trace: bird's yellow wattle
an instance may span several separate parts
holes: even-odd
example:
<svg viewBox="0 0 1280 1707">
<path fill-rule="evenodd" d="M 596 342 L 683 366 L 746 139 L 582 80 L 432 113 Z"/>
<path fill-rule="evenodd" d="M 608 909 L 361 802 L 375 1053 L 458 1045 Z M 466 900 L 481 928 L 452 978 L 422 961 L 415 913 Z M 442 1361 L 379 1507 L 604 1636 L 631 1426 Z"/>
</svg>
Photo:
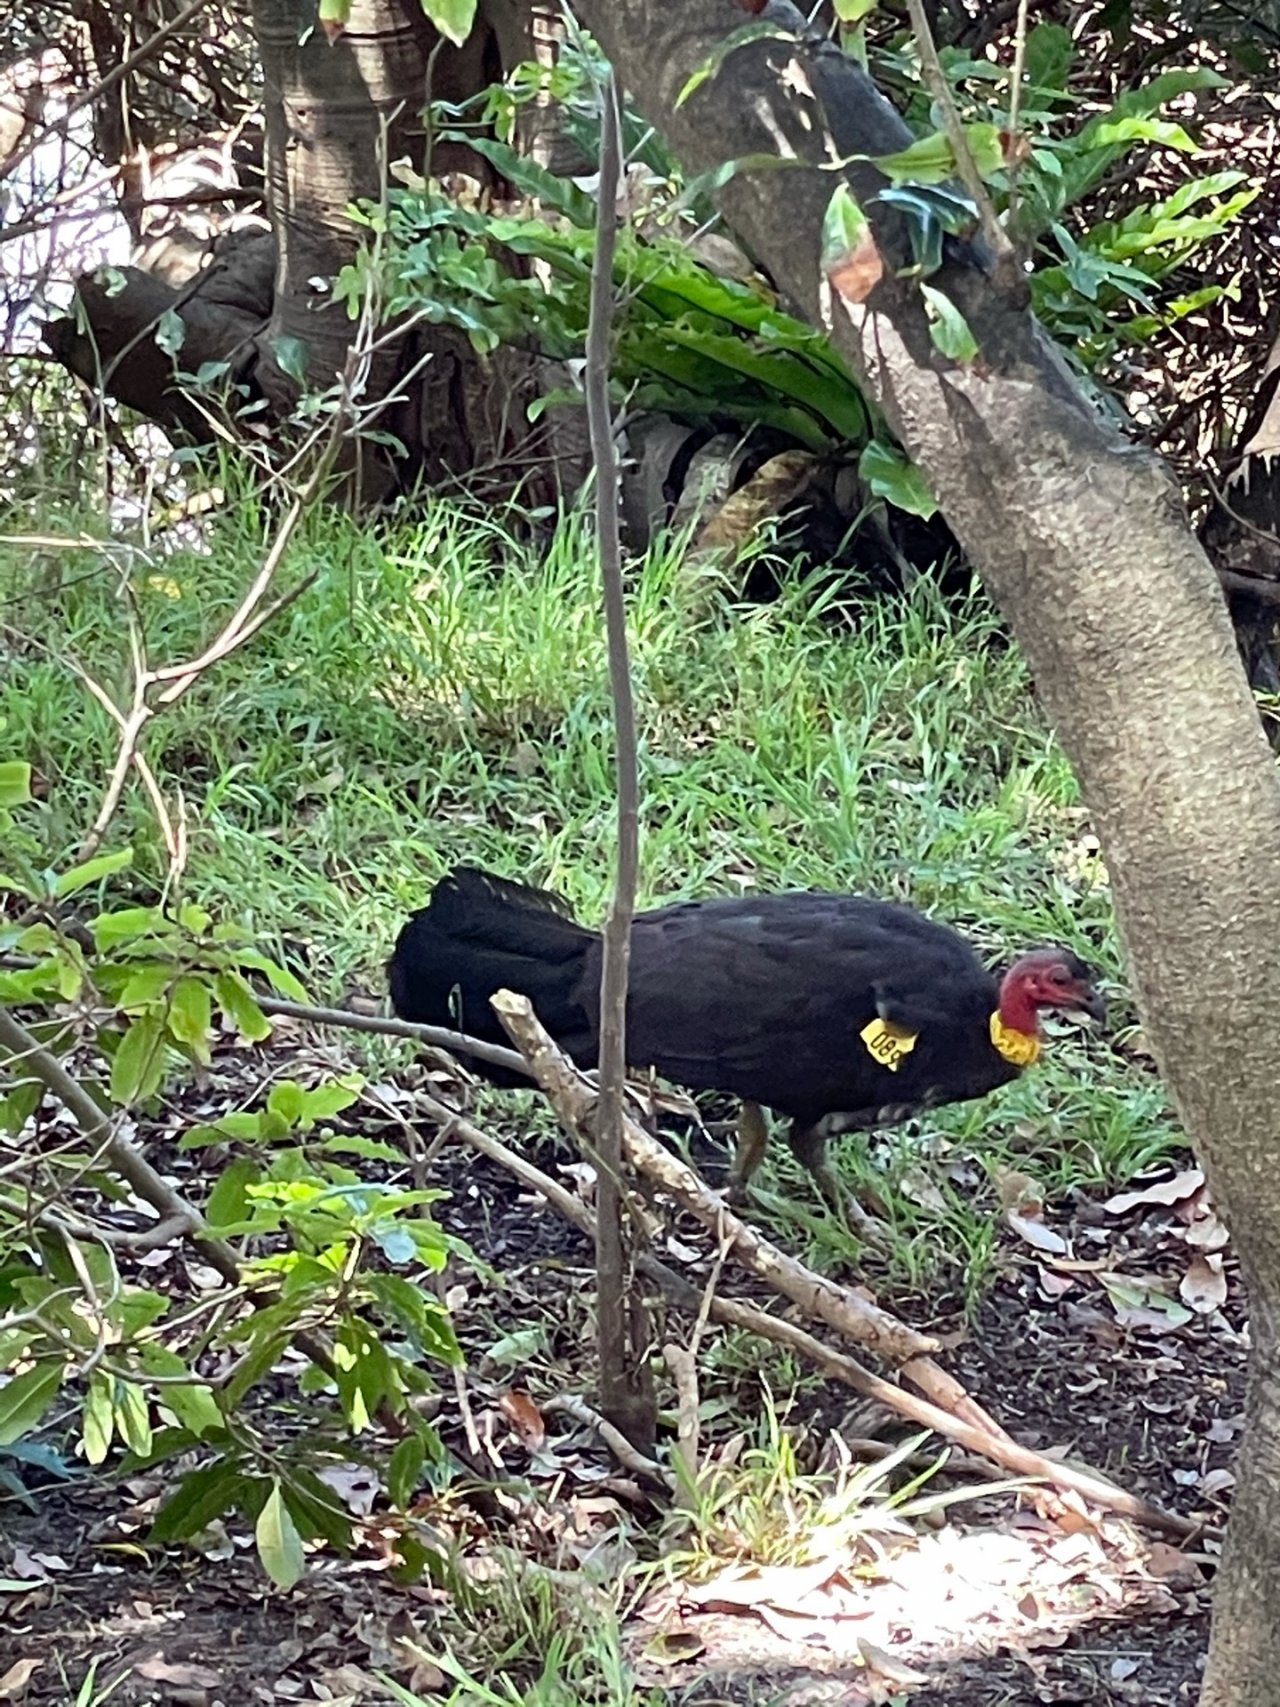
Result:
<svg viewBox="0 0 1280 1707">
<path fill-rule="evenodd" d="M 1038 1034 L 1024 1032 L 1007 1025 L 998 1010 L 992 1013 L 990 1020 L 990 1035 L 992 1044 L 1001 1056 L 1015 1066 L 1024 1067 L 1035 1063 L 1039 1058 L 1042 1047 L 1042 1041 Z"/>
</svg>

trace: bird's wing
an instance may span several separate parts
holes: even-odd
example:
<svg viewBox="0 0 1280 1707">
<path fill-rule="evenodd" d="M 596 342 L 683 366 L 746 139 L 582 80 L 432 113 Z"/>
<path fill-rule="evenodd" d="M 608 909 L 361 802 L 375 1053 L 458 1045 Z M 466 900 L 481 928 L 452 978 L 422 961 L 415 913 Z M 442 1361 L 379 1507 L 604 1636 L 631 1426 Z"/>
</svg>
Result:
<svg viewBox="0 0 1280 1707">
<path fill-rule="evenodd" d="M 988 1002 L 989 978 L 963 940 L 925 920 L 925 931 L 902 932 L 898 908 L 847 896 L 791 895 L 670 908 L 640 916 L 633 931 L 628 1012 L 628 1055 L 636 1065 L 648 1065 L 693 1088 L 721 1088 L 790 1110 L 805 1106 L 866 1106 L 885 1101 L 902 1081 L 876 1063 L 860 1033 L 878 1015 L 913 1030 L 954 1033 L 958 1014 L 939 995 L 945 987 L 967 1016 L 976 999 L 979 1010 Z"/>
</svg>

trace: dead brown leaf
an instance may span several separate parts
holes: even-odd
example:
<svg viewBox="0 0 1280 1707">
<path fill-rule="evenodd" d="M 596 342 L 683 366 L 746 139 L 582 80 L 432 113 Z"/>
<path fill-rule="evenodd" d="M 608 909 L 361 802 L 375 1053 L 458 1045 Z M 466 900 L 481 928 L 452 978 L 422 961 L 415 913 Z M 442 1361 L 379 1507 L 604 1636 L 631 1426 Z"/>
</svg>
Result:
<svg viewBox="0 0 1280 1707">
<path fill-rule="evenodd" d="M 826 269 L 827 276 L 834 289 L 848 302 L 863 303 L 883 277 L 884 262 L 872 237 L 868 231 L 855 248 L 837 257 Z"/>
<path fill-rule="evenodd" d="M 15 1702 L 20 1698 L 32 1676 L 39 1670 L 42 1663 L 39 1658 L 23 1658 L 14 1663 L 0 1678 L 0 1702 Z"/>
<path fill-rule="evenodd" d="M 1228 1290 L 1221 1253 L 1205 1253 L 1197 1252 L 1192 1258 L 1179 1286 L 1179 1297 L 1198 1314 L 1212 1314 L 1226 1302 Z"/>
<path fill-rule="evenodd" d="M 160 1650 L 136 1664 L 133 1668 L 136 1675 L 148 1681 L 166 1683 L 189 1689 L 215 1689 L 222 1683 L 221 1674 L 201 1665 L 185 1662 L 169 1663 Z"/>
<path fill-rule="evenodd" d="M 519 1390 L 511 1390 L 498 1397 L 498 1408 L 511 1424 L 526 1449 L 532 1453 L 539 1451 L 546 1440 L 546 1427 L 541 1412 L 526 1392 Z"/>
</svg>

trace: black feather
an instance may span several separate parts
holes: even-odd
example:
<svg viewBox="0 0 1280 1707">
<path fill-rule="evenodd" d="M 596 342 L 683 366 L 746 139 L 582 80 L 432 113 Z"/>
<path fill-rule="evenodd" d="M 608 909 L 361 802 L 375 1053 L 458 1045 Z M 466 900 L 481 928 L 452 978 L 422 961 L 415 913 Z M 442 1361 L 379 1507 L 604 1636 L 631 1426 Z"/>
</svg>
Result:
<svg viewBox="0 0 1280 1707">
<path fill-rule="evenodd" d="M 689 1090 L 718 1090 L 770 1107 L 806 1126 L 825 1120 L 834 1129 L 871 1125 L 925 1107 L 982 1096 L 1020 1072 L 993 1047 L 988 1026 L 999 1001 L 998 984 L 969 943 L 954 930 L 903 905 L 852 895 L 813 891 L 682 903 L 637 915 L 632 932 L 627 1023 L 628 1060 L 634 1068 L 650 1068 Z M 601 937 L 577 922 L 559 897 L 464 867 L 443 880 L 402 932 L 389 968 L 393 1005 L 403 1018 L 464 1029 L 485 1040 L 506 1041 L 488 998 L 501 986 L 529 996 L 546 1028 L 581 1067 L 596 1064 Z M 894 1072 L 874 1058 L 859 1033 L 878 1016 L 915 1034 L 915 1045 Z M 1084 978 L 1089 969 L 1064 953 Z"/>
</svg>

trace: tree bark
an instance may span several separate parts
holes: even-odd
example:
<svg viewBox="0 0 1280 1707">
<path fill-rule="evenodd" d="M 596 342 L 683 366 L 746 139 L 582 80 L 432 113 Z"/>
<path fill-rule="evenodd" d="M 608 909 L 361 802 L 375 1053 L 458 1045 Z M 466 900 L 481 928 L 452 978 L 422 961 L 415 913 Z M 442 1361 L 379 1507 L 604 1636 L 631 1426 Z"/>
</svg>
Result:
<svg viewBox="0 0 1280 1707">
<path fill-rule="evenodd" d="M 1226 607 L 1211 565 L 1190 532 L 1166 470 L 1095 417 L 1027 307 L 1024 285 L 998 291 L 975 247 L 952 242 L 945 267 L 929 281 L 952 298 L 980 344 L 981 360 L 961 368 L 934 350 L 916 285 L 893 274 L 908 256 L 901 222 L 871 200 L 882 180 L 867 161 L 844 168 L 886 265 L 867 301 L 847 301 L 820 270 L 821 225 L 837 176 L 818 163 L 901 150 L 911 140 L 901 120 L 856 65 L 810 34 L 788 0 L 770 0 L 763 14 L 799 40 L 756 40 L 733 51 L 716 74 L 679 107 L 681 89 L 743 17 L 731 0 L 579 0 L 579 9 L 647 117 L 661 128 L 692 173 L 763 153 L 793 157 L 789 168 L 739 172 L 721 192 L 728 220 L 801 314 L 829 331 L 938 495 L 947 518 L 1004 611 L 1033 670 L 1038 691 L 1079 777 L 1107 858 L 1139 1007 L 1167 1083 L 1231 1227 L 1253 1303 L 1251 1380 L 1236 1507 L 1221 1574 L 1204 1707 L 1270 1707 L 1280 1669 L 1280 1627 L 1270 1603 L 1280 1572 L 1280 1446 L 1275 1371 L 1280 1280 L 1280 1171 L 1277 1166 L 1275 989 L 1280 988 L 1280 785 L 1238 657 Z"/>
<path fill-rule="evenodd" d="M 460 50 L 441 40 L 416 0 L 354 0 L 347 29 L 330 45 L 317 20 L 315 0 L 255 0 L 253 10 L 265 84 L 267 183 L 272 232 L 226 233 L 215 245 L 191 244 L 190 277 L 171 279 L 157 245 L 143 245 L 117 292 L 88 277 L 78 281 L 78 313 L 47 326 L 44 340 L 63 363 L 93 386 L 147 415 L 184 442 L 209 442 L 208 396 L 197 407 L 175 378 L 211 363 L 228 363 L 237 401 L 258 431 L 288 421 L 298 397 L 297 356 L 309 387 L 323 391 L 344 371 L 356 327 L 345 305 L 332 300 L 332 281 L 357 253 L 363 234 L 347 216 L 351 202 L 381 198 L 389 164 L 407 155 L 417 169 L 463 170 L 491 183 L 489 164 L 459 145 L 429 146 L 424 110 L 433 99 L 461 105 L 533 50 L 531 0 L 482 0 L 474 31 Z M 516 466 L 519 479 L 551 439 L 551 422 L 528 423 L 526 407 L 545 386 L 531 357 L 504 349 L 484 361 L 455 327 L 421 325 L 401 336 L 379 334 L 358 401 L 379 404 L 411 370 L 416 376 L 403 397 L 378 415 L 373 425 L 405 448 L 403 457 L 370 437 L 345 446 L 349 502 L 358 506 L 425 479 L 433 485 L 456 480 L 480 469 Z M 184 337 L 176 358 L 155 339 L 162 317 L 170 310 L 183 321 Z M 228 258 L 251 247 L 256 271 L 227 288 Z"/>
</svg>

